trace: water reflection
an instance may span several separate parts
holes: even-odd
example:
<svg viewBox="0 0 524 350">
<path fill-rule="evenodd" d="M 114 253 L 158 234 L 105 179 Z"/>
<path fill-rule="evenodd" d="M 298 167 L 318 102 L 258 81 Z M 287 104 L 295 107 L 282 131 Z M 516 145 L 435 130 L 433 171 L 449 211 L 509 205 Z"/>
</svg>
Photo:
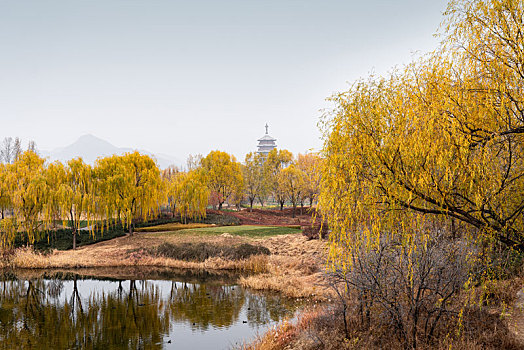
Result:
<svg viewBox="0 0 524 350">
<path fill-rule="evenodd" d="M 197 276 L 171 276 L 171 280 L 124 280 L 116 279 L 102 280 L 77 274 L 61 273 L 40 278 L 23 279 L 18 275 L 5 275 L 0 285 L 0 346 L 4 349 L 26 348 L 31 349 L 155 349 L 191 347 L 197 349 L 221 349 L 252 337 L 257 330 L 262 331 L 270 324 L 291 316 L 297 305 L 273 295 L 255 294 L 222 279 L 201 278 Z"/>
</svg>

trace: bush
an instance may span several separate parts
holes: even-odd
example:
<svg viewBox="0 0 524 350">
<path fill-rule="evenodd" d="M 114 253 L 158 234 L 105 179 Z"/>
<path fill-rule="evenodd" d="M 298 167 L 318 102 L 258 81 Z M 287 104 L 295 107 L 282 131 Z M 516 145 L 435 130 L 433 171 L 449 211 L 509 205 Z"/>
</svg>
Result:
<svg viewBox="0 0 524 350">
<path fill-rule="evenodd" d="M 65 250 L 72 249 L 73 235 L 73 229 L 59 229 L 46 232 L 40 240 L 36 240 L 33 244 L 33 248 L 38 251 L 45 252 L 52 249 Z M 100 229 L 95 231 L 94 235 L 88 231 L 80 230 L 77 235 L 77 247 L 91 244 L 127 235 L 127 230 L 118 225 L 114 226 L 115 227 L 104 228 L 103 233 Z M 27 236 L 22 232 L 15 238 L 14 247 L 28 246 Z"/>
<path fill-rule="evenodd" d="M 328 225 L 327 223 L 314 223 L 311 225 L 303 226 L 302 229 L 303 235 L 307 237 L 309 240 L 316 239 L 322 239 L 327 238 L 329 234 L 329 230 Z"/>
<path fill-rule="evenodd" d="M 426 344 L 433 343 L 441 337 L 445 337 L 449 330 L 445 325 L 456 321 L 462 306 L 455 300 L 467 281 L 469 272 L 468 253 L 475 250 L 460 241 L 453 242 L 439 236 L 425 243 L 417 239 L 410 247 L 388 239 L 383 239 L 377 249 L 358 249 L 353 251 L 351 256 L 353 267 L 348 273 L 338 268 L 331 276 L 333 285 L 336 289 L 343 307 L 345 320 L 348 312 L 358 316 L 360 328 L 382 330 L 384 338 L 394 337 L 403 347 L 416 348 L 419 343 Z M 346 335 L 349 336 L 348 324 L 345 323 Z"/>
<path fill-rule="evenodd" d="M 176 259 L 178 260 L 202 262 L 209 258 L 218 257 L 233 260 L 238 260 L 245 259 L 253 255 L 269 255 L 270 253 L 269 249 L 265 247 L 252 245 L 246 243 L 234 246 L 223 246 L 202 242 L 200 243 L 184 243 L 176 244 L 164 243 L 155 248 L 150 249 L 148 252 L 152 255 Z"/>
</svg>

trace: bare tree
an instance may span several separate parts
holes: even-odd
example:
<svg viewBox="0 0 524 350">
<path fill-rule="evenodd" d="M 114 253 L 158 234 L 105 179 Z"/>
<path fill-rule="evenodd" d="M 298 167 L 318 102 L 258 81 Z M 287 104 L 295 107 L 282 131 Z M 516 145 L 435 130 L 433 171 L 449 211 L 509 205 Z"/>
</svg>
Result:
<svg viewBox="0 0 524 350">
<path fill-rule="evenodd" d="M 27 150 L 30 151 L 31 151 L 38 154 L 37 146 L 36 145 L 35 141 L 31 141 L 33 140 L 29 141 Z"/>
<path fill-rule="evenodd" d="M 190 154 L 188 157 L 186 162 L 188 171 L 194 170 L 200 167 L 203 156 L 200 154 L 194 155 Z"/>
<path fill-rule="evenodd" d="M 12 163 L 14 156 L 13 157 L 14 146 L 12 137 L 5 137 L 2 144 L 2 148 L 0 151 L 0 161 L 3 162 L 8 163 Z"/>
<path fill-rule="evenodd" d="M 22 148 L 21 141 L 17 136 L 14 141 L 13 150 L 13 152 L 12 157 L 13 155 L 12 161 L 15 161 L 22 153 Z"/>
</svg>

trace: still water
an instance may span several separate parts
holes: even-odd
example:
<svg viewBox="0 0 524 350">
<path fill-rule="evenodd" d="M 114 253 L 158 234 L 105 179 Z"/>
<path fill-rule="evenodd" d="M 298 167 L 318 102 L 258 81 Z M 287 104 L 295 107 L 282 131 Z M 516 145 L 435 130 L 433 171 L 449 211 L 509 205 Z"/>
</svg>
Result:
<svg viewBox="0 0 524 350">
<path fill-rule="evenodd" d="M 81 272 L 76 271 L 14 272 L 4 273 L 0 281 L 0 348 L 8 349 L 227 349 L 250 340 L 284 318 L 291 318 L 300 305 L 278 295 L 247 290 L 235 284 L 238 276 L 201 273 L 174 272 L 170 270 L 154 271 L 113 271 L 105 269 L 101 271 L 92 270 Z"/>
</svg>

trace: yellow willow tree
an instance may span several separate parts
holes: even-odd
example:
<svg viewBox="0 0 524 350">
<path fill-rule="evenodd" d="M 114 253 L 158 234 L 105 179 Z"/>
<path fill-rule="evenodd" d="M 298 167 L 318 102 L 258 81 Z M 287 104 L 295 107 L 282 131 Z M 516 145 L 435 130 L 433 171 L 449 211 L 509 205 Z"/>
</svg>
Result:
<svg viewBox="0 0 524 350">
<path fill-rule="evenodd" d="M 280 206 L 280 210 L 283 210 L 283 207 L 286 200 L 286 191 L 280 180 L 281 170 L 290 164 L 293 160 L 293 156 L 291 152 L 287 150 L 280 150 L 274 149 L 266 156 L 263 166 L 263 175 L 264 187 L 268 190 L 266 191 L 273 195 L 274 200 L 278 202 Z"/>
<path fill-rule="evenodd" d="M 129 229 L 129 235 L 133 234 L 134 226 L 137 219 L 146 220 L 156 215 L 159 207 L 158 203 L 164 201 L 164 193 L 159 169 L 151 157 L 135 152 L 120 156 L 116 155 L 109 157 L 97 159 L 95 169 L 97 180 L 97 190 L 99 194 L 99 212 L 109 221 L 115 218 L 119 220 L 124 216 L 122 224 Z"/>
<path fill-rule="evenodd" d="M 176 191 L 178 179 L 181 174 L 180 170 L 176 167 L 172 166 L 163 170 L 161 174 L 163 184 L 167 198 L 167 203 L 174 218 L 177 206 L 177 202 Z"/>
<path fill-rule="evenodd" d="M 12 193 L 10 183 L 11 178 L 9 173 L 13 170 L 11 164 L 4 164 L 0 163 L 0 208 L 1 212 L 0 229 L 0 248 L 9 247 L 15 239 L 16 233 L 16 228 L 14 224 L 14 217 L 5 218 L 5 211 L 12 208 L 11 197 L 12 199 Z"/>
<path fill-rule="evenodd" d="M 319 192 L 320 179 L 321 163 L 322 160 L 318 154 L 314 153 L 308 153 L 304 154 L 299 154 L 296 163 L 297 168 L 303 172 L 304 176 L 303 187 L 302 192 L 303 198 L 309 199 L 310 208 L 311 207 Z"/>
<path fill-rule="evenodd" d="M 86 220 L 89 227 L 96 210 L 96 197 L 94 185 L 93 170 L 91 166 L 83 162 L 82 158 L 75 158 L 67 162 L 67 167 L 64 167 L 62 183 L 58 191 L 58 197 L 63 218 L 67 218 L 71 225 L 72 231 L 72 243 L 73 249 L 76 249 L 77 237 L 79 233 L 80 225 L 82 220 Z M 94 229 L 90 229 L 92 235 L 94 233 Z"/>
<path fill-rule="evenodd" d="M 219 205 L 218 209 L 221 210 L 224 202 L 237 190 L 242 187 L 243 181 L 241 168 L 235 157 L 225 152 L 219 151 L 211 151 L 206 157 L 201 160 L 201 166 L 207 179 L 208 188 L 219 195 L 218 201 Z"/>
<path fill-rule="evenodd" d="M 305 174 L 294 164 L 292 164 L 287 167 L 280 170 L 279 181 L 279 185 L 282 191 L 292 204 L 293 210 L 292 217 L 294 218 L 296 214 L 296 208 L 301 198 L 304 185 L 304 180 Z"/>
<path fill-rule="evenodd" d="M 7 181 L 9 186 L 14 214 L 11 227 L 17 230 L 21 229 L 27 234 L 28 242 L 32 244 L 36 239 L 40 238 L 42 224 L 53 219 L 48 216 L 43 216 L 43 210 L 48 197 L 49 191 L 46 181 L 44 164 L 45 160 L 32 151 L 26 151 L 18 156 L 15 161 L 11 166 Z"/>
<path fill-rule="evenodd" d="M 264 190 L 263 166 L 264 162 L 264 158 L 261 154 L 252 152 L 245 155 L 245 162 L 242 168 L 244 183 L 244 191 L 249 201 L 250 205 L 250 211 L 252 211 L 254 200 L 261 195 Z"/>
<path fill-rule="evenodd" d="M 65 188 L 66 176 L 66 170 L 63 164 L 59 161 L 55 161 L 47 166 L 45 170 L 45 179 L 48 190 L 47 198 L 43 210 L 44 216 L 51 218 L 50 223 L 51 221 L 55 229 L 56 222 L 66 217 L 62 215 L 62 207 L 65 196 L 63 194 Z M 45 228 L 49 230 L 49 227 Z"/>
<path fill-rule="evenodd" d="M 206 177 L 200 168 L 186 173 L 179 173 L 174 182 L 174 186 L 173 197 L 177 204 L 176 208 L 182 220 L 185 222 L 189 219 L 201 219 L 206 217 L 206 211 L 209 195 L 209 191 L 206 182 Z"/>
<path fill-rule="evenodd" d="M 524 160 L 523 137 L 524 127 L 522 50 L 514 47 L 524 48 L 521 30 L 522 2 L 510 1 L 452 2 L 448 12 L 448 38 L 451 49 L 443 48 L 428 58 L 386 78 L 373 78 L 355 83 L 349 91 L 332 97 L 336 106 L 331 116 L 324 120 L 325 140 L 319 205 L 332 230 L 331 258 L 343 264 L 351 264 L 350 253 L 364 244 L 374 246 L 384 234 L 396 235 L 403 242 L 409 244 L 414 241 L 414 234 L 427 234 L 422 225 L 427 218 L 459 220 L 478 230 L 482 237 L 492 239 L 519 250 L 524 250 Z M 508 41 L 501 39 L 499 34 L 505 31 L 513 37 Z"/>
<path fill-rule="evenodd" d="M 10 164 L 6 164 L 0 163 L 0 205 L 1 219 L 5 219 L 5 212 L 11 207 L 11 203 L 10 194 L 8 183 L 8 177 L 10 169 Z"/>
</svg>

